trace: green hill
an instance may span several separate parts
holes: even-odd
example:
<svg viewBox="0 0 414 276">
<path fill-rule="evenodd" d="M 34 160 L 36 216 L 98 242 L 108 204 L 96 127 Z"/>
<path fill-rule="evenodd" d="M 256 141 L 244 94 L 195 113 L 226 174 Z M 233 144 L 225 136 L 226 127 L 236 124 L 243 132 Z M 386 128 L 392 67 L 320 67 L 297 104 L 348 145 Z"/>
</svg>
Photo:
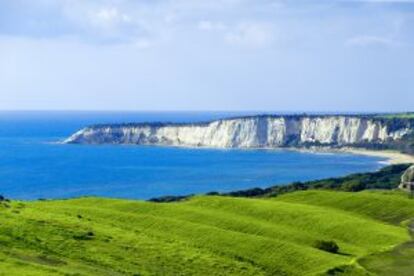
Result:
<svg viewBox="0 0 414 276">
<path fill-rule="evenodd" d="M 194 197 L 186 201 L 171 203 L 162 203 L 96 198 L 26 202 L 0 202 L 0 274 L 11 275 L 193 275 L 305 275 L 331 274 L 368 275 L 372 272 L 382 272 L 376 266 L 376 256 L 410 240 L 406 225 L 409 219 L 414 218 L 414 201 L 397 192 L 365 192 L 353 193 L 310 190 L 288 194 L 275 198 L 255 199 L 209 196 Z M 315 241 L 335 241 L 339 247 L 339 252 L 335 254 L 316 248 Z"/>
<path fill-rule="evenodd" d="M 414 218 L 414 200 L 408 197 L 406 193 L 395 191 L 378 191 L 368 190 L 357 193 L 340 193 L 332 191 L 320 191 L 310 190 L 306 192 L 299 192 L 287 194 L 278 197 L 279 201 L 294 203 L 298 203 L 331 208 L 352 213 L 356 215 L 361 215 L 388 223 L 397 225 L 406 222 L 410 219 Z"/>
</svg>

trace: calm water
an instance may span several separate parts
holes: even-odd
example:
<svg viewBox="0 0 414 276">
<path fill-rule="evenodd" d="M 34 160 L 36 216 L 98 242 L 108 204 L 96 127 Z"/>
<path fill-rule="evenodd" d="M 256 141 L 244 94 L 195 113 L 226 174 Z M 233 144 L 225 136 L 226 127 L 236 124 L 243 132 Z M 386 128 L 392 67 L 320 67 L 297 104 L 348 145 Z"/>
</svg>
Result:
<svg viewBox="0 0 414 276">
<path fill-rule="evenodd" d="M 375 170 L 381 167 L 383 159 L 378 158 L 345 154 L 315 154 L 278 150 L 234 150 L 186 149 L 165 147 L 101 145 L 97 146 L 52 144 L 86 125 L 98 123 L 110 123 L 156 121 L 185 122 L 202 121 L 238 115 L 234 113 L 112 113 L 78 112 L 59 113 L 53 112 L 0 112 L 0 193 L 8 197 L 20 199 L 59 198 L 88 195 L 144 199 L 164 195 L 178 195 L 216 191 L 227 191 L 307 180 L 344 175 L 355 172 Z"/>
</svg>

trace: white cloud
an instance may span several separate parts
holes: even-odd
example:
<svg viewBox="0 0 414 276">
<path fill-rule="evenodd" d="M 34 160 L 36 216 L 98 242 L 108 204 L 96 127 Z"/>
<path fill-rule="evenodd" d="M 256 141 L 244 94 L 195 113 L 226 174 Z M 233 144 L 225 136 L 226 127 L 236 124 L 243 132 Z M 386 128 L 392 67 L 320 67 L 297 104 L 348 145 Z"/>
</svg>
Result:
<svg viewBox="0 0 414 276">
<path fill-rule="evenodd" d="M 390 38 L 386 37 L 367 35 L 362 35 L 360 36 L 356 36 L 351 38 L 346 41 L 346 45 L 351 46 L 363 46 L 361 47 L 370 46 L 382 46 L 391 47 L 400 45 L 400 43 Z"/>
<path fill-rule="evenodd" d="M 130 16 L 124 13 L 121 13 L 118 9 L 114 7 L 109 7 L 111 8 L 101 8 L 96 11 L 91 12 L 90 15 L 91 22 L 96 25 L 111 26 L 115 24 L 128 23 L 132 21 Z"/>
<path fill-rule="evenodd" d="M 70 30 L 61 30 L 67 32 L 74 37 L 86 42 L 100 43 L 121 44 L 129 43 L 134 44 L 138 41 L 143 39 L 148 40 L 151 36 L 146 23 L 145 19 L 140 19 L 137 13 L 133 10 L 127 9 L 127 7 L 121 5 L 113 6 L 104 6 L 91 2 L 90 1 L 89 5 L 85 4 L 69 5 L 63 7 L 63 13 L 68 26 L 70 26 Z"/>
<path fill-rule="evenodd" d="M 268 46 L 274 41 L 274 32 L 272 26 L 268 24 L 256 23 L 244 23 L 239 25 L 238 25 L 234 31 L 228 33 L 225 38 L 228 43 L 238 45 L 255 48 L 260 48 Z"/>
<path fill-rule="evenodd" d="M 266 47 L 271 45 L 274 40 L 274 29 L 271 23 L 255 22 L 241 23 L 225 24 L 219 21 L 201 20 L 203 21 L 199 21 L 197 26 L 199 30 L 210 32 L 217 32 L 224 37 L 224 41 L 231 45 L 236 45 L 249 48 L 261 48 Z"/>
<path fill-rule="evenodd" d="M 46 108 L 52 106 L 57 108 L 144 109 L 283 109 L 290 104 L 297 109 L 344 109 L 367 108 L 371 110 L 398 106 L 398 102 L 392 102 L 393 98 L 404 99 L 399 106 L 408 108 L 413 98 L 412 89 L 414 82 L 410 75 L 414 70 L 413 44 L 414 15 L 409 5 L 367 4 L 344 4 L 339 0 L 300 1 L 296 0 L 218 0 L 214 1 L 196 0 L 29 0 L 0 0 L 0 105 L 6 108 Z M 398 45 L 398 41 L 403 46 L 396 51 L 361 51 Z M 307 99 L 322 98 L 318 105 L 309 107 Z M 366 108 L 366 99 L 378 99 Z M 349 48 L 344 52 L 343 46 L 348 39 Z M 49 105 L 46 101 L 53 98 L 55 105 Z M 295 99 L 299 97 L 306 99 L 298 103 Z M 339 102 L 340 106 L 332 106 L 332 102 Z M 388 91 L 397 91 L 398 97 Z M 283 87 L 280 93 L 275 87 Z"/>
<path fill-rule="evenodd" d="M 397 8 L 376 10 L 380 5 L 353 5 L 355 10 L 337 3 L 350 2 L 414 2 L 407 0 L 333 0 L 327 2 L 323 0 L 309 1 L 275 0 L 256 1 L 250 0 L 219 0 L 213 1 L 191 0 L 168 0 L 146 1 L 124 0 L 35 0 L 31 1 L 19 0 L 0 0 L 0 17 L 2 21 L 0 25 L 0 35 L 25 36 L 33 38 L 46 38 L 71 37 L 87 43 L 137 44 L 154 45 L 162 41 L 177 41 L 185 39 L 193 40 L 200 35 L 199 31 L 211 32 L 202 36 L 209 39 L 224 40 L 229 44 L 256 47 L 272 46 L 277 34 L 278 48 L 285 41 L 293 40 L 308 43 L 322 43 L 329 35 L 338 36 L 341 42 L 350 37 L 348 45 L 362 45 L 375 44 L 392 45 L 392 39 L 373 37 L 354 37 L 354 30 L 369 34 L 381 32 L 389 20 L 382 15 L 391 12 L 393 17 L 401 13 L 402 7 Z M 412 40 L 409 24 L 413 24 L 412 18 L 405 23 L 402 30 L 406 35 L 397 36 L 401 41 Z M 413 18 L 412 14 L 405 11 L 403 17 Z M 377 16 L 369 16 L 375 13 Z"/>
<path fill-rule="evenodd" d="M 87 31 L 91 30 L 96 33 L 102 38 L 106 39 L 110 38 L 114 39 L 129 40 L 131 36 L 136 36 L 136 32 L 140 27 L 138 23 L 133 21 L 131 16 L 125 13 L 121 12 L 118 8 L 112 7 L 100 7 L 102 8 L 95 9 L 88 12 L 88 21 L 85 27 Z M 130 39 L 135 39 L 134 37 Z"/>
</svg>

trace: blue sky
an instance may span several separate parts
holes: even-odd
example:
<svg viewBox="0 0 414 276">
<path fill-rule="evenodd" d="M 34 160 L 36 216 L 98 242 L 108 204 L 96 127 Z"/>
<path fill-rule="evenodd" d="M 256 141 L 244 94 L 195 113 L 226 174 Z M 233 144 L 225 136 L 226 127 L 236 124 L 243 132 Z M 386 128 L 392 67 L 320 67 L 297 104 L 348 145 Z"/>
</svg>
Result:
<svg viewBox="0 0 414 276">
<path fill-rule="evenodd" d="M 365 1 L 315 0 L 111 0 L 1 0 L 0 5 L 0 109 L 106 110 L 219 110 L 294 111 L 403 111 L 414 110 L 414 0 L 369 0 Z"/>
</svg>

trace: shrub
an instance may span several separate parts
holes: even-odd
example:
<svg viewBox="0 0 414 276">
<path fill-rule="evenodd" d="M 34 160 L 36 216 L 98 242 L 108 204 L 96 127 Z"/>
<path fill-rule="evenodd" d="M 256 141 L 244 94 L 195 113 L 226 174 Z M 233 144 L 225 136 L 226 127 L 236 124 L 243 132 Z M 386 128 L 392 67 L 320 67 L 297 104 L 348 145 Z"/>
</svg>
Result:
<svg viewBox="0 0 414 276">
<path fill-rule="evenodd" d="M 72 236 L 76 240 L 92 240 L 94 237 L 95 236 L 93 232 L 91 231 L 87 231 L 89 232 L 78 233 Z"/>
<path fill-rule="evenodd" d="M 156 198 L 152 198 L 147 201 L 158 203 L 163 203 L 178 202 L 183 201 L 191 197 L 193 195 L 188 195 L 184 196 L 163 196 Z"/>
<path fill-rule="evenodd" d="M 339 249 L 339 247 L 335 241 L 329 241 L 319 240 L 315 242 L 314 247 L 318 249 L 332 253 L 338 253 Z"/>
<path fill-rule="evenodd" d="M 221 194 L 219 192 L 214 191 L 206 193 L 207 196 L 218 196 Z"/>
</svg>

